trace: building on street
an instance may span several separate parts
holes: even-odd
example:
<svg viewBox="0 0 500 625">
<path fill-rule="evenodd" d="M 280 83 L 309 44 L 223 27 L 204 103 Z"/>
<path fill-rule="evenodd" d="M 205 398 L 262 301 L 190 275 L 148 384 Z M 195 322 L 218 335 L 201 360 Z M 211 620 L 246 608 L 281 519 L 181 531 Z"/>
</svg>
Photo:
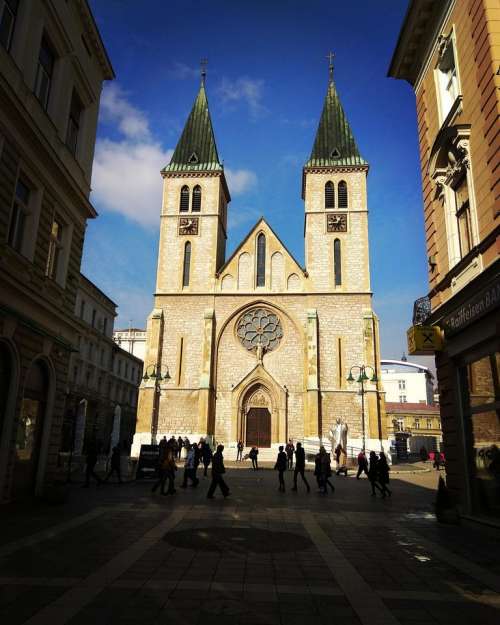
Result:
<svg viewBox="0 0 500 625">
<path fill-rule="evenodd" d="M 208 435 L 232 447 L 240 438 L 246 447 L 254 445 L 270 450 L 290 438 L 303 440 L 315 449 L 338 419 L 348 426 L 348 446 L 361 447 L 364 436 L 368 446 L 378 448 L 387 441 L 385 411 L 380 382 L 378 320 L 372 309 L 369 263 L 367 181 L 368 164 L 361 156 L 338 96 L 332 69 L 312 153 L 303 170 L 305 268 L 298 263 L 262 216 L 228 259 L 225 254 L 228 204 L 231 198 L 216 145 L 203 81 L 170 163 L 162 170 L 164 184 L 157 279 L 154 308 L 148 320 L 144 381 L 140 389 L 137 431 L 134 441 L 134 451 L 163 435 L 180 434 L 195 438 Z M 362 395 L 358 381 L 347 381 L 351 365 L 369 365 Z"/>
<path fill-rule="evenodd" d="M 77 349 L 72 352 L 70 359 L 64 425 L 61 448 L 61 453 L 79 457 L 85 450 L 85 444 L 90 440 L 95 441 L 99 452 L 108 454 L 113 446 L 119 443 L 124 453 L 128 453 L 135 430 L 138 388 L 142 377 L 142 361 L 118 346 L 113 339 L 113 328 L 117 305 L 85 276 L 81 275 L 76 300 L 75 313 L 78 328 Z"/>
<path fill-rule="evenodd" d="M 146 346 L 146 332 L 144 329 L 132 328 L 127 329 L 119 329 L 114 331 L 113 336 L 114 341 L 123 349 L 144 361 Z"/>
<path fill-rule="evenodd" d="M 434 377 L 429 368 L 417 363 L 412 363 L 404 361 L 381 359 L 381 378 L 386 402 L 399 403 L 425 403 L 430 404 L 434 403 Z"/>
<path fill-rule="evenodd" d="M 70 355 L 77 340 L 78 326 L 74 313 L 86 221 L 96 216 L 89 195 L 100 96 L 103 82 L 115 76 L 87 2 L 16 2 L 8 0 L 0 3 L 0 500 L 4 501 L 29 493 L 41 494 L 44 484 L 55 472 L 60 448 Z"/>
<path fill-rule="evenodd" d="M 431 345 L 436 327 L 444 342 L 435 353 L 448 487 L 461 513 L 475 517 L 500 516 L 500 381 L 500 211 L 499 178 L 500 138 L 498 119 L 500 108 L 500 33 L 498 27 L 498 3 L 494 0 L 444 0 L 433 2 L 414 0 L 409 5 L 389 70 L 389 76 L 407 81 L 415 89 L 422 178 L 430 292 L 415 303 L 412 337 L 424 337 L 419 348 L 412 339 L 412 353 L 426 353 L 425 342 Z"/>
<path fill-rule="evenodd" d="M 388 433 L 391 438 L 398 457 L 406 457 L 408 453 L 417 454 L 423 446 L 428 451 L 441 449 L 442 437 L 439 406 L 425 403 L 404 403 L 387 401 L 386 404 Z"/>
</svg>

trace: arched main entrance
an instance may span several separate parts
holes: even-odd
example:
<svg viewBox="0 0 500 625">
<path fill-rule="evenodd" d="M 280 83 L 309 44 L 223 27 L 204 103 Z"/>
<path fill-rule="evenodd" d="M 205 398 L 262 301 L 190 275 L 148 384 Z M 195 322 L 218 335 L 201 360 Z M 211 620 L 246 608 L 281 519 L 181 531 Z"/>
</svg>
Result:
<svg viewBox="0 0 500 625">
<path fill-rule="evenodd" d="M 41 443 L 44 421 L 46 417 L 46 412 L 49 384 L 49 375 L 46 367 L 42 361 L 35 361 L 31 366 L 27 374 L 20 414 L 16 435 L 16 448 L 14 478 L 14 489 L 18 492 L 30 492 L 34 490 L 40 454 Z"/>
<path fill-rule="evenodd" d="M 267 390 L 262 385 L 258 385 L 250 390 L 245 399 L 243 407 L 244 414 L 245 434 L 245 442 L 246 446 L 256 446 L 262 448 L 271 447 L 272 438 L 271 425 L 271 416 L 272 408 L 271 399 Z"/>
</svg>

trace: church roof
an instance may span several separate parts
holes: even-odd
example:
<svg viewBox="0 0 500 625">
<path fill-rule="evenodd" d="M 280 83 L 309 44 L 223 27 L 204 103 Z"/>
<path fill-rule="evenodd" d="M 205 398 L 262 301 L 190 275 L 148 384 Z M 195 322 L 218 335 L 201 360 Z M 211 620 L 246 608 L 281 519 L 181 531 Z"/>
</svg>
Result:
<svg viewBox="0 0 500 625">
<path fill-rule="evenodd" d="M 179 141 L 176 147 L 170 162 L 163 170 L 164 172 L 181 171 L 222 171 L 223 167 L 219 160 L 204 84 L 203 81 Z"/>
<path fill-rule="evenodd" d="M 361 156 L 339 98 L 334 83 L 332 76 L 329 83 L 321 117 L 311 155 L 305 166 L 310 167 L 359 166 L 368 164 Z"/>
</svg>

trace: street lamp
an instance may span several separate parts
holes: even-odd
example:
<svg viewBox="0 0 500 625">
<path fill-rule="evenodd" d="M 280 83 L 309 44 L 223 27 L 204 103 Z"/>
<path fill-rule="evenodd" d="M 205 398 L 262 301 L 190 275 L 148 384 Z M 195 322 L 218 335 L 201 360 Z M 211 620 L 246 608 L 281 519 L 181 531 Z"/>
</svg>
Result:
<svg viewBox="0 0 500 625">
<path fill-rule="evenodd" d="M 355 380 L 353 375 L 353 371 L 359 372 L 359 375 L 356 381 L 361 384 L 362 419 L 362 447 L 364 452 L 366 443 L 365 424 L 364 395 L 366 391 L 364 386 L 365 382 L 370 381 L 376 383 L 378 380 L 375 369 L 371 366 L 362 364 L 363 365 L 353 365 L 350 369 L 349 375 L 347 378 L 347 382 L 354 382 Z M 372 372 L 371 379 L 367 374 L 367 369 Z"/>
<path fill-rule="evenodd" d="M 153 407 L 151 425 L 151 444 L 155 444 L 157 432 L 158 423 L 159 401 L 159 397 L 161 393 L 161 388 L 160 386 L 161 382 L 168 382 L 171 378 L 167 365 L 166 371 L 163 375 L 159 365 L 152 364 L 146 367 L 142 380 L 146 383 L 150 381 L 154 383 L 154 388 L 155 390 L 153 398 Z M 151 373 L 148 372 L 152 369 Z"/>
</svg>

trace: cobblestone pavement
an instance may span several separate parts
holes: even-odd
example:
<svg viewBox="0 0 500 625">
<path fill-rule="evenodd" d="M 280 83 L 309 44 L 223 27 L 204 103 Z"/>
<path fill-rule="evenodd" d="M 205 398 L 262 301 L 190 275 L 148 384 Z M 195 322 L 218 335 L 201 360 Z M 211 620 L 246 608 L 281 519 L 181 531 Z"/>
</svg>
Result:
<svg viewBox="0 0 500 625">
<path fill-rule="evenodd" d="M 175 496 L 152 495 L 150 481 L 81 489 L 79 485 L 72 486 L 68 504 L 57 506 L 28 502 L 0 508 L 0 624 L 11 625 L 192 624 L 303 624 L 317 618 L 326 623 L 385 625 L 461 624 L 486 625 L 500 622 L 500 574 L 498 534 L 491 528 L 472 525 L 454 527 L 437 525 L 431 510 L 438 475 L 434 472 L 393 476 L 391 498 L 371 497 L 366 479 L 334 477 L 335 494 L 317 494 L 312 473 L 307 473 L 312 489 L 308 495 L 299 483 L 299 492 L 291 492 L 291 473 L 284 494 L 278 492 L 276 472 L 229 469 L 226 477 L 232 493 L 225 501 L 218 492 L 215 500 L 206 500 L 208 478 L 202 478 L 198 489 L 179 489 Z"/>
</svg>

